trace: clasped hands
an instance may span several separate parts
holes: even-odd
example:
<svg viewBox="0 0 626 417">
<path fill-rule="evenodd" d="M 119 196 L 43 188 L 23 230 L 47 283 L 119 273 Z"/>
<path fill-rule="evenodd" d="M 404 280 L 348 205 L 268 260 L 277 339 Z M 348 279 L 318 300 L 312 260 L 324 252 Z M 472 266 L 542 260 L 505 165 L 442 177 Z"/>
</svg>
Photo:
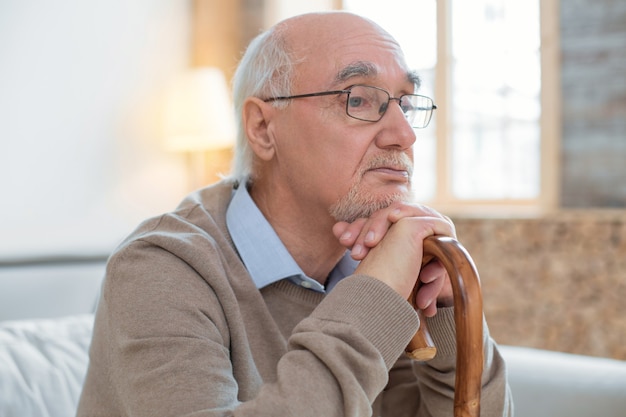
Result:
<svg viewBox="0 0 626 417">
<path fill-rule="evenodd" d="M 423 247 L 424 239 L 432 235 L 441 235 L 456 238 L 455 227 L 450 219 L 425 206 L 397 202 L 374 213 L 368 218 L 360 218 L 351 223 L 339 222 L 334 225 L 333 232 L 343 246 L 351 250 L 351 256 L 361 262 L 354 273 L 369 275 L 383 281 L 407 300 L 419 278 L 420 285 L 415 296 L 415 305 L 428 317 L 435 316 L 438 307 L 453 306 L 452 287 L 446 270 L 436 259 L 422 267 Z"/>
</svg>

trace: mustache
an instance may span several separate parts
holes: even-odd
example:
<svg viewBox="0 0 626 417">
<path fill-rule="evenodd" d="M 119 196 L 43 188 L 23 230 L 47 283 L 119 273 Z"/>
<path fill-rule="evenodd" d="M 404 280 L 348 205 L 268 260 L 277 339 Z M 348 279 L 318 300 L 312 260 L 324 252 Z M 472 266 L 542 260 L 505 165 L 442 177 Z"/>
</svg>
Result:
<svg viewBox="0 0 626 417">
<path fill-rule="evenodd" d="M 403 152 L 390 152 L 386 153 L 377 154 L 366 162 L 362 168 L 361 175 L 370 170 L 384 167 L 407 171 L 409 177 L 412 177 L 413 173 L 413 163 L 407 154 Z"/>
</svg>

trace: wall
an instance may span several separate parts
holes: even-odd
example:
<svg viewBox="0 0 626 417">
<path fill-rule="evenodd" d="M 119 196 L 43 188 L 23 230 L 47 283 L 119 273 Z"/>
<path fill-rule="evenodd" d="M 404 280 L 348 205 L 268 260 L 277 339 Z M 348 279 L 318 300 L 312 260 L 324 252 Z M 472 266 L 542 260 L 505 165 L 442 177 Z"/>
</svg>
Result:
<svg viewBox="0 0 626 417">
<path fill-rule="evenodd" d="M 0 258 L 87 252 L 106 253 L 142 219 L 175 206 L 186 190 L 184 157 L 160 150 L 160 124 L 161 96 L 171 78 L 189 64 L 189 37 L 190 5 L 188 1 L 172 0 L 112 0 L 93 2 L 78 0 L 3 0 L 0 4 L 0 186 L 2 192 L 0 211 Z"/>
<path fill-rule="evenodd" d="M 536 219 L 455 219 L 459 239 L 471 254 L 481 277 L 485 312 L 493 337 L 502 344 L 525 346 L 626 360 L 626 252 L 626 211 L 571 211 Z"/>
<path fill-rule="evenodd" d="M 562 70 L 561 75 L 562 99 L 562 179 L 561 199 L 564 207 L 626 207 L 626 103 L 626 2 L 614 0 L 572 0 L 560 2 L 561 12 L 561 26 Z"/>
<path fill-rule="evenodd" d="M 500 218 L 459 218 L 455 220 L 459 238 L 472 255 L 481 273 L 485 312 L 493 335 L 500 343 L 526 346 L 626 360 L 626 237 L 626 124 L 626 2 L 609 0 L 560 1 L 562 137 L 561 142 L 561 210 L 539 218 L 530 219 Z M 598 210 L 593 208 L 622 208 L 617 210 Z"/>
<path fill-rule="evenodd" d="M 537 219 L 456 219 L 459 237 L 471 253 L 481 272 L 486 314 L 494 337 L 502 343 L 528 346 L 577 353 L 626 359 L 626 237 L 626 210 L 594 210 L 589 208 L 625 208 L 626 202 L 626 2 L 609 0 L 560 1 L 562 134 L 561 145 L 561 201 L 563 210 Z M 567 210 L 571 208 L 586 208 L 586 210 Z"/>
</svg>

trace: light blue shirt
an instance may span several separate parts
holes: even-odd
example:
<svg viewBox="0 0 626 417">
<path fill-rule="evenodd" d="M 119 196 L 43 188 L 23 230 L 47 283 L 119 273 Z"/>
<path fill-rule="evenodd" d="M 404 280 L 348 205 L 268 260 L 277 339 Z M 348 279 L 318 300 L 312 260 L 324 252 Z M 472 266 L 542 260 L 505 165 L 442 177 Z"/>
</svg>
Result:
<svg viewBox="0 0 626 417">
<path fill-rule="evenodd" d="M 297 285 L 319 292 L 329 292 L 338 281 L 354 272 L 359 262 L 351 258 L 348 250 L 331 272 L 325 286 L 305 275 L 288 251 L 270 224 L 263 215 L 250 196 L 245 185 L 241 184 L 234 193 L 226 214 L 226 219 L 228 230 L 239 253 L 257 288 L 262 288 L 283 279 L 287 279 Z"/>
</svg>

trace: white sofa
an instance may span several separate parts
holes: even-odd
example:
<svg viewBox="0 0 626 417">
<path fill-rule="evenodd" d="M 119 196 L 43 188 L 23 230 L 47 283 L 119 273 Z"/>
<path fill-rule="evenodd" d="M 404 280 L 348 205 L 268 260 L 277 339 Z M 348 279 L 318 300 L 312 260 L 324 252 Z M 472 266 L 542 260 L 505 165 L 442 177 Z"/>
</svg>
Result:
<svg viewBox="0 0 626 417">
<path fill-rule="evenodd" d="M 0 267 L 0 417 L 66 417 L 74 415 L 88 361 L 88 349 L 93 321 L 92 311 L 95 304 L 101 279 L 104 273 L 104 261 L 40 265 L 34 267 L 18 266 Z M 518 347 L 502 346 L 502 351 L 507 361 L 517 417 L 626 417 L 626 362 Z"/>
</svg>

